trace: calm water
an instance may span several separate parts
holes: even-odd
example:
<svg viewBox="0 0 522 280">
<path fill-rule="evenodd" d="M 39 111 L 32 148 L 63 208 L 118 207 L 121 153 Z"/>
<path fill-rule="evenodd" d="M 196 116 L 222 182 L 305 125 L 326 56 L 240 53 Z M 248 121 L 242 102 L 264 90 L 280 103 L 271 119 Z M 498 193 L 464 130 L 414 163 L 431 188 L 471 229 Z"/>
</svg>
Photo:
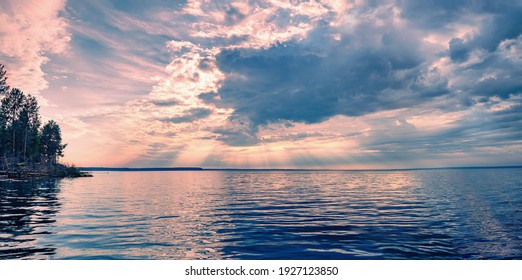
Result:
<svg viewBox="0 0 522 280">
<path fill-rule="evenodd" d="M 298 171 L 284 172 L 206 171 L 93 173 L 96 177 L 23 184 L 0 183 L 0 259 L 275 259 L 441 259 L 522 258 L 522 169 L 474 169 L 377 172 Z"/>
</svg>

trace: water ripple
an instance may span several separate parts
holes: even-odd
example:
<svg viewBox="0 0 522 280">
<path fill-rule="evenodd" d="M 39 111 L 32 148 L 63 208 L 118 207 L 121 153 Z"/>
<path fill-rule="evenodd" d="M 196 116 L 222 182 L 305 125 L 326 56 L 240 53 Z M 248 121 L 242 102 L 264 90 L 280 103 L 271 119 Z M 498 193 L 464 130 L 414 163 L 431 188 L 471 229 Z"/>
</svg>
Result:
<svg viewBox="0 0 522 280">
<path fill-rule="evenodd" d="M 483 170 L 443 170 L 372 172 L 313 171 L 291 172 L 276 171 L 272 172 L 121 172 L 97 174 L 93 178 L 29 183 L 0 183 L 0 259 L 485 259 L 522 259 L 522 169 Z"/>
</svg>

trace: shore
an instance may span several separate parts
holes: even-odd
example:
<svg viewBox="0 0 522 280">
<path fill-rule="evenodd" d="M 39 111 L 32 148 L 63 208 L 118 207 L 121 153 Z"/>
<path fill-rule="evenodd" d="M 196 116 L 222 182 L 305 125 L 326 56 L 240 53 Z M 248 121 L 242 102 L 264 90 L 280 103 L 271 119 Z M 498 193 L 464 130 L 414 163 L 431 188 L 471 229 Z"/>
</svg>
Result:
<svg viewBox="0 0 522 280">
<path fill-rule="evenodd" d="M 14 171 L 10 170 L 0 170 L 0 182 L 24 182 L 43 179 L 54 178 L 69 178 L 88 177 L 92 177 L 92 174 L 88 172 L 82 171 L 74 167 L 61 166 L 55 166 L 47 170 L 18 170 Z"/>
</svg>

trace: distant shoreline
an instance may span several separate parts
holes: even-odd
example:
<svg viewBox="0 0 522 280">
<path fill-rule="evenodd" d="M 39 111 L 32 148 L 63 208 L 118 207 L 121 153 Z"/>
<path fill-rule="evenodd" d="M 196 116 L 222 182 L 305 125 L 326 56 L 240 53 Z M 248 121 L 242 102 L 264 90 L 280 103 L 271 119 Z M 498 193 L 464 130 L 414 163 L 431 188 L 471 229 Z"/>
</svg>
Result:
<svg viewBox="0 0 522 280">
<path fill-rule="evenodd" d="M 379 169 L 304 169 L 306 168 L 298 169 L 272 168 L 213 168 L 191 167 L 162 167 L 140 168 L 116 167 L 117 168 L 107 167 L 79 167 L 78 169 L 82 171 L 97 171 L 130 172 L 160 171 L 248 171 L 253 172 L 258 171 L 262 172 L 265 171 L 341 171 L 360 172 L 377 171 L 381 172 L 392 171 L 405 171 L 428 170 L 458 170 L 481 169 L 505 169 L 522 168 L 522 166 L 478 166 L 476 167 L 444 167 L 422 168 L 401 168 Z"/>
<path fill-rule="evenodd" d="M 132 168 L 120 167 L 116 168 L 104 167 L 79 167 L 78 169 L 82 171 L 136 171 L 201 171 L 205 169 L 198 167 L 179 167 L 157 168 Z"/>
</svg>

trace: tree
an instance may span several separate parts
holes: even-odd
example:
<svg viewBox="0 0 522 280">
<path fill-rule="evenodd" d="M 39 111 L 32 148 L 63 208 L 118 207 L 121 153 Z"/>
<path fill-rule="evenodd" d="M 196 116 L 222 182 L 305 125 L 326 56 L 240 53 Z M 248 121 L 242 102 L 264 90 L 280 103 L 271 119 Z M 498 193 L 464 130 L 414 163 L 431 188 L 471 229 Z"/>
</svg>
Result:
<svg viewBox="0 0 522 280">
<path fill-rule="evenodd" d="M 22 146 L 20 140 L 22 125 L 20 117 L 25 104 L 26 98 L 25 94 L 21 90 L 14 88 L 6 94 L 2 100 L 1 105 L 1 110 L 4 116 L 5 129 L 6 139 L 8 135 L 10 139 L 5 142 L 7 152 L 11 152 L 11 157 L 19 157 L 21 149 L 20 146 Z"/>
<path fill-rule="evenodd" d="M 6 120 L 5 115 L 1 106 L 0 107 L 0 160 L 4 155 L 5 157 L 6 145 L 5 147 L 6 139 L 5 141 L 6 131 Z"/>
<path fill-rule="evenodd" d="M 63 156 L 63 151 L 66 145 L 62 144 L 61 131 L 59 125 L 54 121 L 49 121 L 41 129 L 41 118 L 39 114 L 39 106 L 37 100 L 34 96 L 25 94 L 18 88 L 10 88 L 6 83 L 7 78 L 4 66 L 0 64 L 0 170 L 15 170 L 21 167 L 36 166 L 43 162 L 52 165 L 58 165 L 58 159 Z"/>
<path fill-rule="evenodd" d="M 2 64 L 0 64 L 0 94 L 4 94 L 8 92 L 10 87 L 6 84 L 7 77 L 5 76 L 6 72 L 4 69 L 4 65 Z"/>
<path fill-rule="evenodd" d="M 54 121 L 50 119 L 43 127 L 40 136 L 40 151 L 45 161 L 53 164 L 57 163 L 59 157 L 63 157 L 63 151 L 67 144 L 62 144 L 61 130 L 58 124 Z"/>
<path fill-rule="evenodd" d="M 38 151 L 34 149 L 36 143 L 38 142 L 38 130 L 41 124 L 40 121 L 40 117 L 38 112 L 39 108 L 36 98 L 34 96 L 28 95 L 27 99 L 26 97 L 20 115 L 20 138 L 22 146 L 21 150 L 23 157 L 24 162 L 29 158 L 33 159 L 36 155 L 32 154 Z"/>
<path fill-rule="evenodd" d="M 6 120 L 5 119 L 5 115 L 1 107 L 0 108 L 0 158 L 5 152 L 4 140 L 5 134 L 5 125 Z M 0 98 L 6 94 L 6 93 L 9 89 L 9 87 L 6 83 L 7 77 L 5 76 L 6 72 L 4 69 L 4 65 L 0 64 Z"/>
</svg>

